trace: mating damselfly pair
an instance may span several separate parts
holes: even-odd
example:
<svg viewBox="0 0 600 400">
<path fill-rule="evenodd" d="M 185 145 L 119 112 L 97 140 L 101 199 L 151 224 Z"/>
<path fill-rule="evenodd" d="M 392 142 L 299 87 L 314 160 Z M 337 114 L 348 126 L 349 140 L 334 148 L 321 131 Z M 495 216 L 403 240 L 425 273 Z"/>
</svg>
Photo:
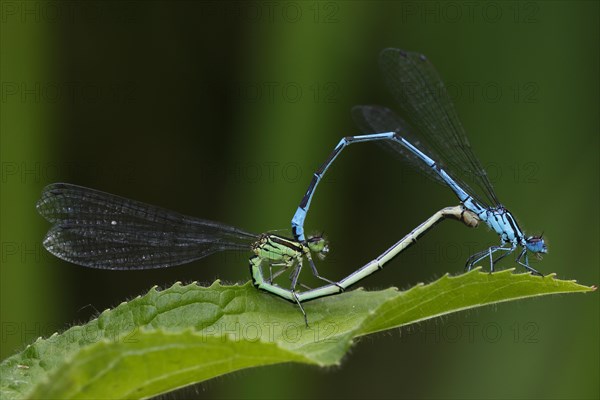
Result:
<svg viewBox="0 0 600 400">
<path fill-rule="evenodd" d="M 258 235 L 224 224 L 192 217 L 92 189 L 63 183 L 52 184 L 45 188 L 37 207 L 41 215 L 54 224 L 44 239 L 45 249 L 62 259 L 83 266 L 118 270 L 158 268 L 188 263 L 219 251 L 232 250 L 248 250 L 254 253 L 249 262 L 254 286 L 297 304 L 307 320 L 301 303 L 339 293 L 377 271 L 436 224 L 446 218 L 456 219 L 473 228 L 482 221 L 500 236 L 501 243 L 472 255 L 467 261 L 466 270 L 488 257 L 492 272 L 496 263 L 520 247 L 516 261 L 530 272 L 542 275 L 529 265 L 528 251 L 537 255 L 547 251 L 543 237 L 525 235 L 510 212 L 500 204 L 483 168 L 475 156 L 442 81 L 435 69 L 424 55 L 387 48 L 381 53 L 380 63 L 387 85 L 399 104 L 404 120 L 387 108 L 376 106 L 359 106 L 352 111 L 358 123 L 367 134 L 343 138 L 315 174 L 292 220 L 293 239 L 270 233 Z M 304 222 L 317 186 L 326 171 L 348 144 L 376 141 L 392 149 L 421 172 L 452 189 L 459 198 L 461 205 L 440 210 L 372 261 L 337 282 L 320 276 L 312 256 L 325 257 L 330 248 L 321 236 L 305 237 Z M 308 262 L 313 275 L 325 282 L 323 286 L 298 290 L 300 275 L 305 258 Z M 287 289 L 275 283 L 277 276 L 290 269 L 291 284 Z M 468 185 L 462 177 L 470 177 L 478 192 Z"/>
</svg>

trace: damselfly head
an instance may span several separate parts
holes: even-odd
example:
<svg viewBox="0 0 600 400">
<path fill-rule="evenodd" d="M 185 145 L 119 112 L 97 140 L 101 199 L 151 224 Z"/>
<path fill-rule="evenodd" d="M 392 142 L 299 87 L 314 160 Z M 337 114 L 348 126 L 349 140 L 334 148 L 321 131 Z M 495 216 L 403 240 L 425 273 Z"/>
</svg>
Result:
<svg viewBox="0 0 600 400">
<path fill-rule="evenodd" d="M 526 246 L 528 250 L 534 253 L 547 253 L 547 247 L 545 242 L 543 238 L 542 239 L 543 234 L 539 236 L 531 236 L 526 238 Z"/>
<path fill-rule="evenodd" d="M 307 245 L 311 252 L 315 253 L 320 259 L 324 259 L 329 252 L 329 248 L 327 240 L 321 235 L 309 236 L 307 240 Z"/>
</svg>

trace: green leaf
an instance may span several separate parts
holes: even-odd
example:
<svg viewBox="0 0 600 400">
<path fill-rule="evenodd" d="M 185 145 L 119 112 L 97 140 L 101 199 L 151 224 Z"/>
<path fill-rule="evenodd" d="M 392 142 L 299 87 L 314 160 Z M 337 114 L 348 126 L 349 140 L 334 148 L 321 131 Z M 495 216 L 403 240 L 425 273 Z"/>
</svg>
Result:
<svg viewBox="0 0 600 400">
<path fill-rule="evenodd" d="M 373 292 L 360 289 L 307 303 L 305 307 L 311 327 L 305 327 L 302 315 L 293 304 L 257 290 L 249 283 L 241 286 L 223 286 L 218 281 L 209 287 L 176 284 L 165 290 L 151 289 L 148 293 L 100 314 L 98 318 L 82 326 L 75 326 L 60 334 L 36 341 L 20 353 L 4 360 L 0 366 L 0 393 L 2 398 L 140 398 L 149 397 L 244 368 L 287 362 L 297 362 L 322 366 L 338 364 L 356 337 L 413 323 L 453 312 L 495 303 L 556 293 L 589 292 L 597 289 L 547 276 L 542 278 L 528 274 L 514 274 L 512 269 L 491 274 L 476 270 L 454 277 L 446 275 L 429 285 L 420 284 L 402 293 L 394 288 Z"/>
</svg>

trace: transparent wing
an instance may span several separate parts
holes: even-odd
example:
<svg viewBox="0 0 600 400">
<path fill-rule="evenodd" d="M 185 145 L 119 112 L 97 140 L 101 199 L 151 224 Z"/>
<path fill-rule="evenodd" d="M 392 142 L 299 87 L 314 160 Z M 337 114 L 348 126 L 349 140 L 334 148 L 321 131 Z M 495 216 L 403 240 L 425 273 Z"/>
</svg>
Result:
<svg viewBox="0 0 600 400">
<path fill-rule="evenodd" d="M 444 165 L 447 171 L 458 181 L 468 180 L 478 187 L 488 200 L 487 203 L 471 189 L 470 194 L 481 202 L 495 205 L 499 203 L 485 171 L 472 151 L 471 146 L 443 82 L 434 67 L 424 55 L 391 48 L 383 50 L 380 56 L 380 64 L 386 84 L 400 106 L 401 115 L 407 120 L 413 131 L 406 139 L 412 140 L 418 139 L 424 152 L 428 150 L 435 153 L 436 161 Z M 464 189 L 469 190 L 469 184 Z"/>
<path fill-rule="evenodd" d="M 64 183 L 56 183 L 45 187 L 37 204 L 37 211 L 45 218 L 54 225 L 47 234 L 43 242 L 44 246 L 49 252 L 62 259 L 82 266 L 107 269 L 144 269 L 165 267 L 187 263 L 223 250 L 249 250 L 252 242 L 256 240 L 257 236 L 239 229 L 223 224 L 187 216 L 161 208 L 92 189 Z"/>
</svg>

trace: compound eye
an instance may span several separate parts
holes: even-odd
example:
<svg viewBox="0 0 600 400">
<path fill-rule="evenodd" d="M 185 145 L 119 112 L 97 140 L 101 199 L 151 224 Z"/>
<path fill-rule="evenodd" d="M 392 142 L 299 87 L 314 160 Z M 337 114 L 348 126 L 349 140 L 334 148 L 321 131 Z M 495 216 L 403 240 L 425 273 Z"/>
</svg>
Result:
<svg viewBox="0 0 600 400">
<path fill-rule="evenodd" d="M 540 235 L 540 237 L 536 236 L 531 236 L 526 239 L 527 245 L 530 251 L 537 253 L 546 253 L 547 251 L 547 247 L 544 240 Z"/>
</svg>

